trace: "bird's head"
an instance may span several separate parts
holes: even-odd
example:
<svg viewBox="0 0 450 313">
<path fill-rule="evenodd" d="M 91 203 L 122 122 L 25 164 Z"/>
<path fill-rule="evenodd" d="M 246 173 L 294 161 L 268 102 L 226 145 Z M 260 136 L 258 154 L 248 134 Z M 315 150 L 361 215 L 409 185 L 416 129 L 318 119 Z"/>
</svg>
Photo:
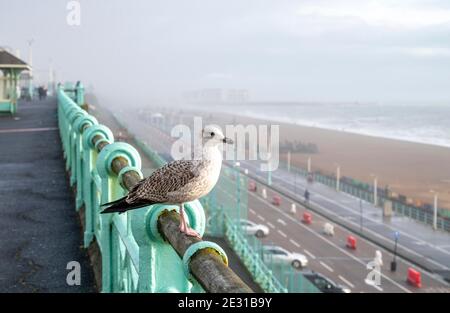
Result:
<svg viewBox="0 0 450 313">
<path fill-rule="evenodd" d="M 233 140 L 229 138 L 225 137 L 222 131 L 219 127 L 211 125 L 209 125 L 204 128 L 203 128 L 201 136 L 202 136 L 202 142 L 205 144 L 211 145 L 215 145 L 223 143 L 229 144 L 233 144 Z"/>
</svg>

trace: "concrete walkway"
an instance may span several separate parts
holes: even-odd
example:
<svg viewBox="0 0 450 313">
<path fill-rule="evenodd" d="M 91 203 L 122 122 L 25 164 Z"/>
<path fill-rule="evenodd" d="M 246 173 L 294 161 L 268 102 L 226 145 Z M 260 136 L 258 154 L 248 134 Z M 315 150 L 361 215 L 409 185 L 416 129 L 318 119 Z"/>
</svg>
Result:
<svg viewBox="0 0 450 313">
<path fill-rule="evenodd" d="M 56 98 L 45 100 L 19 103 L 17 116 L 0 115 L 0 292 L 95 292 L 93 275 L 88 259 L 87 253 L 82 248 L 81 230 L 78 215 L 74 208 L 73 194 L 68 185 L 57 124 L 56 107 Z M 65 282 L 69 270 L 65 269 L 70 261 L 78 261 L 81 266 L 81 286 L 70 286 Z"/>
</svg>

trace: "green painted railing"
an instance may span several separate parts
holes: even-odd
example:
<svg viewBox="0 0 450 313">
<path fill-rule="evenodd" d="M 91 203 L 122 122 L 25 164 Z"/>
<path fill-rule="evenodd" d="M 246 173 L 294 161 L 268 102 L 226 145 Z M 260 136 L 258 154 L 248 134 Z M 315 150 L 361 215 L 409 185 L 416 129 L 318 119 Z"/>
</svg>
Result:
<svg viewBox="0 0 450 313">
<path fill-rule="evenodd" d="M 263 250 L 263 245 L 261 241 L 253 235 L 248 235 L 238 222 L 242 219 L 248 219 L 248 177 L 240 173 L 239 168 L 227 166 L 223 168 L 222 174 L 213 192 L 201 200 L 209 217 L 206 227 L 206 232 L 225 237 L 244 264 L 255 280 L 265 292 L 314 293 L 320 292 L 312 283 L 303 276 L 302 272 L 285 263 L 281 264 L 273 261 L 267 254 L 264 259 Z"/>
<path fill-rule="evenodd" d="M 264 259 L 262 254 L 263 248 L 261 241 L 254 236 L 248 236 L 240 226 L 240 220 L 248 218 L 248 177 L 241 174 L 237 167 L 224 166 L 218 182 L 212 192 L 207 196 L 202 198 L 201 202 L 205 210 L 207 218 L 205 233 L 212 236 L 225 238 L 244 264 L 256 283 L 266 292 L 284 293 L 288 292 L 297 293 L 321 293 L 308 279 L 303 276 L 302 272 L 295 269 L 289 264 L 278 264 L 269 259 Z M 131 134 L 135 142 L 153 162 L 165 162 L 158 154 L 138 139 L 136 135 Z M 152 125 L 160 130 L 169 134 L 173 126 L 169 122 L 162 125 Z M 116 118 L 117 122 L 125 129 L 129 128 Z"/>
<path fill-rule="evenodd" d="M 155 205 L 121 214 L 100 214 L 101 208 L 100 204 L 112 201 L 125 195 L 142 177 L 140 156 L 136 149 L 127 143 L 115 142 L 113 134 L 109 128 L 98 123 L 96 118 L 81 108 L 84 104 L 82 84 L 78 83 L 76 87 L 64 86 L 59 85 L 57 90 L 59 130 L 66 162 L 66 169 L 70 174 L 70 184 L 76 191 L 76 210 L 84 210 L 84 244 L 86 248 L 95 243 L 99 248 L 101 255 L 101 292 L 251 292 L 250 288 L 244 284 L 236 274 L 227 267 L 227 257 L 223 250 L 214 243 L 187 236 L 179 231 L 179 216 L 177 207 L 164 205 Z M 199 201 L 194 201 L 185 206 L 190 225 L 202 235 L 205 229 L 205 216 L 203 208 Z"/>
</svg>

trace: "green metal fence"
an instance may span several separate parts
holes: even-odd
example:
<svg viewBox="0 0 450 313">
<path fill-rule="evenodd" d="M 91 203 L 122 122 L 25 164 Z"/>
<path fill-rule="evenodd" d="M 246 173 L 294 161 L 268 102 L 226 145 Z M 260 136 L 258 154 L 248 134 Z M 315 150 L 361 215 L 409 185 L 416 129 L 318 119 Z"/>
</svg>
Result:
<svg viewBox="0 0 450 313">
<path fill-rule="evenodd" d="M 114 136 L 108 127 L 98 124 L 97 120 L 79 107 L 83 104 L 82 87 L 79 83 L 76 91 L 70 92 L 70 97 L 60 84 L 57 89 L 59 130 L 66 162 L 66 168 L 70 175 L 70 184 L 76 189 L 76 210 L 84 209 L 84 246 L 87 247 L 95 241 L 101 251 L 102 292 L 204 292 L 198 281 L 189 274 L 190 257 L 186 257 L 188 251 L 193 258 L 196 251 L 210 247 L 226 258 L 224 252 L 215 244 L 202 240 L 200 245 L 191 244 L 182 259 L 168 241 L 163 240 L 158 229 L 159 216 L 165 210 L 177 210 L 172 206 L 155 205 L 121 214 L 100 214 L 101 209 L 100 204 L 112 201 L 127 194 L 123 177 L 133 171 L 142 176 L 140 155 L 131 145 L 121 142 L 114 142 Z M 185 206 L 190 225 L 202 236 L 205 229 L 205 216 L 203 208 L 199 201 L 194 201 Z M 112 172 L 112 163 L 119 157 L 126 160 L 128 165 L 117 174 Z M 163 164 L 162 160 L 150 150 L 146 150 L 156 164 Z"/>
<path fill-rule="evenodd" d="M 426 211 L 422 208 L 407 204 L 393 198 L 388 198 L 385 194 L 384 190 L 380 189 L 377 195 L 377 204 L 382 207 L 386 201 L 391 201 L 393 211 L 399 214 L 429 225 L 433 225 L 433 213 Z M 352 183 L 349 183 L 341 179 L 339 185 L 339 190 L 358 198 L 371 203 L 374 203 L 374 197 L 373 186 L 369 184 L 357 181 L 352 179 Z M 438 209 L 437 224 L 437 228 L 446 231 L 450 232 L 450 210 Z M 336 177 L 316 171 L 312 173 L 314 181 L 321 183 L 334 189 L 336 189 Z M 289 169 L 290 172 L 296 175 L 307 177 L 308 173 L 306 169 L 296 167 L 291 165 Z M 279 167 L 280 169 L 289 170 L 286 162 L 280 160 Z"/>
<path fill-rule="evenodd" d="M 218 237 L 225 237 L 254 278 L 255 282 L 259 284 L 264 291 L 269 292 L 320 293 L 320 291 L 296 269 L 289 264 L 277 264 L 270 259 L 263 259 L 261 241 L 254 236 L 249 236 L 245 233 L 240 225 L 240 221 L 248 219 L 248 177 L 240 173 L 238 166 L 232 167 L 224 166 L 218 182 L 215 187 L 209 195 L 200 199 L 205 211 L 207 218 L 205 233 Z M 161 160 L 161 158 L 151 149 L 133 136 L 143 150 L 151 160 Z M 166 123 L 162 125 L 156 125 L 160 130 L 170 133 L 171 126 Z M 122 127 L 127 128 L 123 124 Z"/>
<path fill-rule="evenodd" d="M 222 217 L 216 212 L 211 212 L 211 229 L 205 229 L 215 234 L 224 228 L 225 236 L 259 285 L 268 292 L 286 292 L 309 293 L 316 293 L 320 291 L 303 276 L 301 272 L 291 266 L 291 264 L 278 264 L 271 259 L 263 256 L 263 246 L 260 240 L 253 235 L 247 235 L 239 221 L 243 219 L 248 219 L 248 178 L 240 173 L 238 167 L 231 168 L 226 166 L 212 196 L 217 205 L 212 205 L 211 208 L 222 208 Z"/>
</svg>

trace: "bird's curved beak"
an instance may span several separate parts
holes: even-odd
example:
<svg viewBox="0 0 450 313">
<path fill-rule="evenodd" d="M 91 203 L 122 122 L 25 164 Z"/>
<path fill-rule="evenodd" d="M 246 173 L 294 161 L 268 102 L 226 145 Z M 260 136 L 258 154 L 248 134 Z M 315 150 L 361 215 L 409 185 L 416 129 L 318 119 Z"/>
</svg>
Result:
<svg viewBox="0 0 450 313">
<path fill-rule="evenodd" d="M 232 139 L 225 137 L 224 136 L 223 143 L 229 144 L 233 144 L 234 143 Z"/>
</svg>

